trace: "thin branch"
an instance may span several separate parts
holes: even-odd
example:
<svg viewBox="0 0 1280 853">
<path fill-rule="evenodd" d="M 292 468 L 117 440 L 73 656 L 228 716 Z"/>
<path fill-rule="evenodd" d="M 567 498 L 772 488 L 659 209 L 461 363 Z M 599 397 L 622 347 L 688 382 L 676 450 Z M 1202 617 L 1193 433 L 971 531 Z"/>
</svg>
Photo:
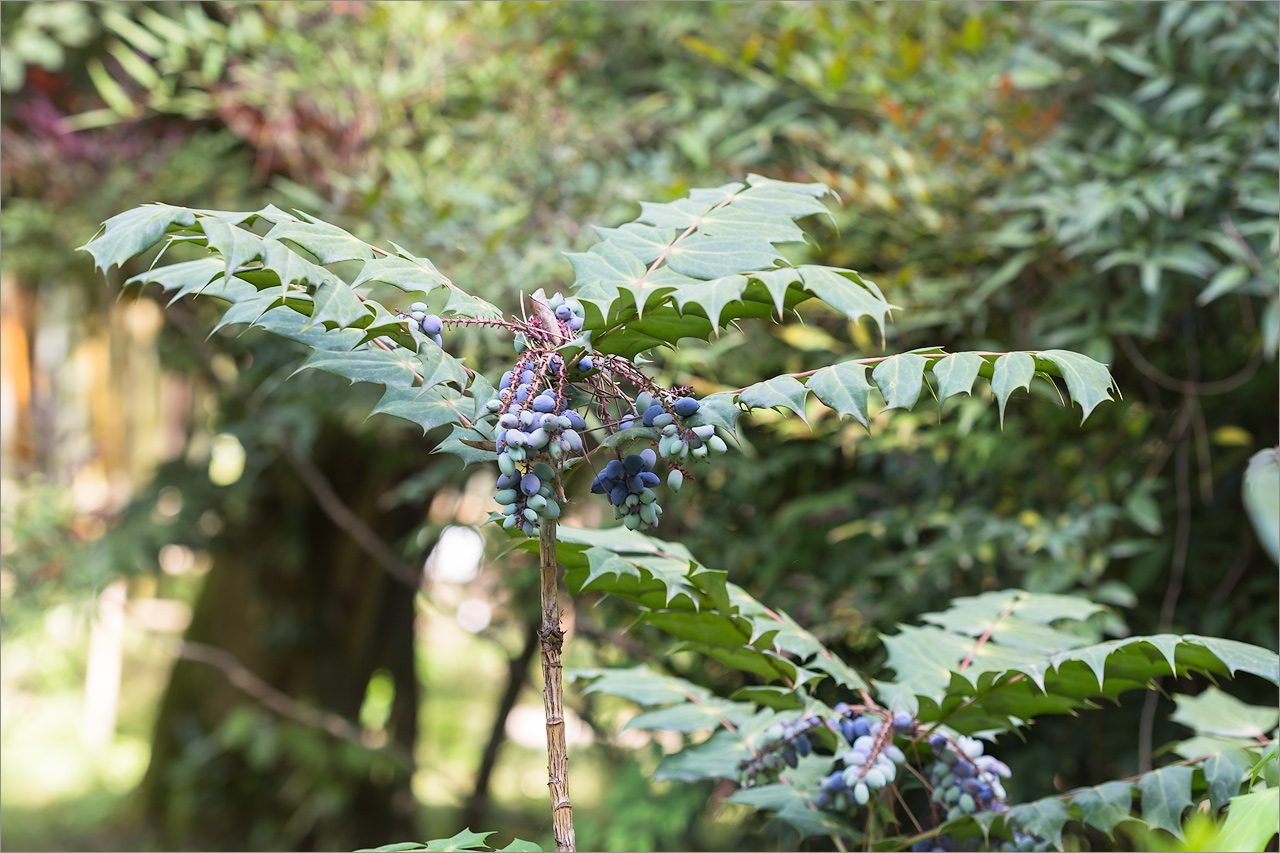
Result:
<svg viewBox="0 0 1280 853">
<path fill-rule="evenodd" d="M 1257 348 L 1251 353 L 1247 364 L 1236 373 L 1224 379 L 1207 382 L 1190 381 L 1169 376 L 1147 360 L 1130 337 L 1119 333 L 1115 338 L 1125 353 L 1142 374 L 1156 384 L 1166 389 L 1181 393 L 1202 396 L 1220 395 L 1235 390 L 1253 377 L 1261 363 L 1263 357 L 1262 348 Z"/>
<path fill-rule="evenodd" d="M 377 749 L 367 746 L 362 740 L 362 730 L 338 714 L 321 710 L 299 702 L 273 687 L 252 672 L 226 650 L 199 642 L 181 641 L 177 657 L 214 666 L 225 674 L 229 682 L 268 708 L 283 716 L 310 727 L 323 730 L 334 736 L 351 742 L 365 749 L 384 752 L 408 769 L 413 767 L 413 758 L 409 752 L 393 742 Z"/>
<path fill-rule="evenodd" d="M 888 786 L 896 797 L 918 832 L 922 832 L 923 828 L 908 805 L 898 789 L 896 783 Z"/>
<path fill-rule="evenodd" d="M 308 455 L 299 452 L 290 438 L 282 437 L 280 444 L 285 457 L 328 517 L 348 534 L 357 545 L 395 579 L 416 592 L 421 583 L 420 571 L 399 558 L 373 529 L 344 503 L 322 472 L 318 469 Z"/>
</svg>

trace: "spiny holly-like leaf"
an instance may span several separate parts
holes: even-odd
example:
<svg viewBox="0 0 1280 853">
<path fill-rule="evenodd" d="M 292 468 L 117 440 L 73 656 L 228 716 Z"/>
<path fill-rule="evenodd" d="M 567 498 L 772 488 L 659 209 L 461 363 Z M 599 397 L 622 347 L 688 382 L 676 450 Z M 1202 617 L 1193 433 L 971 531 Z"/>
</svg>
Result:
<svg viewBox="0 0 1280 853">
<path fill-rule="evenodd" d="M 943 401 L 951 396 L 962 393 L 971 394 L 973 385 L 986 360 L 978 353 L 964 352 L 952 354 L 932 362 L 932 370 L 938 383 L 937 394 L 939 401 Z"/>
<path fill-rule="evenodd" d="M 338 353 L 330 351 L 316 351 L 298 369 L 295 374 L 307 369 L 319 369 L 345 377 L 353 381 L 371 382 L 391 386 L 412 386 L 416 379 L 416 371 L 421 367 L 412 352 L 401 349 L 392 352 L 374 348 L 351 353 Z"/>
<path fill-rule="evenodd" d="M 1280 788 L 1270 787 L 1236 797 L 1231 802 L 1226 820 L 1215 840 L 1222 850 L 1266 850 L 1276 834 L 1276 828 L 1280 820 Z"/>
<path fill-rule="evenodd" d="M 903 353 L 886 359 L 878 364 L 873 371 L 872 376 L 884 399 L 886 409 L 902 408 L 911 409 L 919 398 L 923 385 L 923 372 L 927 361 L 921 356 L 914 353 Z"/>
<path fill-rule="evenodd" d="M 174 292 L 171 302 L 191 293 L 198 293 L 216 278 L 225 274 L 224 264 L 216 257 L 207 257 L 197 260 L 158 267 L 131 277 L 125 281 L 126 287 L 134 285 L 159 284 L 165 292 Z"/>
<path fill-rule="evenodd" d="M 455 425 L 449 436 L 434 447 L 431 453 L 446 453 L 456 456 L 461 459 L 465 467 L 478 463 L 495 462 L 497 455 L 495 451 L 478 448 L 464 443 L 464 440 L 472 442 L 490 440 L 492 438 L 478 434 L 474 428 L 467 428 L 459 423 Z"/>
<path fill-rule="evenodd" d="M 713 327 L 719 327 L 725 309 L 729 304 L 740 300 L 748 282 L 746 275 L 730 274 L 722 277 L 695 283 L 697 288 L 691 287 L 674 290 L 676 306 L 684 313 L 691 305 L 696 305 L 706 312 L 707 318 Z"/>
<path fill-rule="evenodd" d="M 536 843 L 520 839 L 515 839 L 506 846 L 500 849 L 497 853 L 541 853 L 542 848 Z"/>
<path fill-rule="evenodd" d="M 803 265 L 798 268 L 802 278 L 804 288 L 850 319 L 856 322 L 864 317 L 871 317 L 882 334 L 891 307 L 873 282 L 864 279 L 855 271 L 821 266 Z"/>
<path fill-rule="evenodd" d="M 852 362 L 845 362 L 821 369 L 806 381 L 806 387 L 815 393 L 820 401 L 834 410 L 841 416 L 851 416 L 864 426 L 868 426 L 868 397 L 873 386 L 867 381 L 866 366 Z"/>
<path fill-rule="evenodd" d="M 452 383 L 460 390 L 466 389 L 468 377 L 467 371 L 462 362 L 447 353 L 440 347 L 429 341 L 423 341 L 418 348 L 417 357 L 421 372 L 421 387 L 427 389 L 446 383 Z"/>
<path fill-rule="evenodd" d="M 419 425 L 424 434 L 437 427 L 453 423 L 461 423 L 462 416 L 470 419 L 474 411 L 474 400 L 437 389 L 424 390 L 420 387 L 388 384 L 384 394 L 370 414 L 388 414 Z"/>
<path fill-rule="evenodd" d="M 1259 738 L 1274 730 L 1280 722 L 1280 714 L 1275 707 L 1252 706 L 1239 700 L 1216 687 L 1210 686 L 1197 696 L 1179 695 L 1175 697 L 1177 709 L 1170 719 L 1194 729 L 1197 733 L 1228 737 Z"/>
<path fill-rule="evenodd" d="M 475 379 L 470 398 L 460 394 L 470 377 L 460 362 L 409 329 L 403 317 L 374 300 L 356 294 L 354 287 L 381 281 L 411 293 L 449 292 L 443 314 L 491 318 L 502 316 L 491 304 L 460 291 L 429 263 L 396 245 L 394 258 L 335 226 L 304 214 L 292 215 L 271 206 L 252 212 L 232 212 L 149 205 L 111 218 L 85 247 L 102 270 L 111 268 L 167 239 L 174 245 L 205 247 L 209 257 L 163 265 L 129 279 L 128 284 L 158 283 L 175 298 L 193 294 L 213 297 L 229 305 L 212 331 L 236 324 L 255 325 L 316 350 L 298 369 L 316 368 L 355 380 L 382 384 L 389 388 L 375 410 L 407 419 L 428 430 L 436 426 L 467 423 L 494 392 L 487 382 Z M 468 447 L 456 433 L 437 449 L 456 452 L 471 464 L 492 453 Z M 322 264 L 363 259 L 364 267 L 351 285 Z M 263 237 L 245 227 L 263 219 L 274 227 Z M 458 391 L 436 392 L 435 386 L 454 384 Z"/>
<path fill-rule="evenodd" d="M 1133 784 L 1125 781 L 1113 781 L 1101 785 L 1072 791 L 1071 804 L 1080 808 L 1080 821 L 1097 829 L 1112 839 L 1115 826 L 1124 821 L 1130 819 L 1133 800 Z"/>
<path fill-rule="evenodd" d="M 819 198 L 825 189 L 750 176 L 748 182 L 692 191 L 688 198 L 664 204 L 642 203 L 639 221 L 614 229 L 596 229 L 603 241 L 586 252 L 568 255 L 576 274 L 573 294 L 588 308 L 588 329 L 611 328 L 595 342 L 603 352 L 619 352 L 678 342 L 673 333 L 688 334 L 692 328 L 646 328 L 644 340 L 633 337 L 629 320 L 670 304 L 684 314 L 705 315 L 707 327 L 692 327 L 699 337 L 708 337 L 722 324 L 738 317 L 769 317 L 814 295 L 853 320 L 869 316 L 882 328 L 890 308 L 877 288 L 850 270 L 813 266 L 791 269 L 775 246 L 805 238 L 794 220 L 828 212 Z M 623 337 L 623 344 L 608 340 Z"/>
<path fill-rule="evenodd" d="M 1191 791 L 1193 768 L 1184 766 L 1171 766 L 1145 774 L 1138 780 L 1138 787 L 1141 797 L 1142 818 L 1153 828 L 1162 829 L 1178 838 L 1182 838 L 1181 819 L 1182 812 L 1192 804 Z"/>
<path fill-rule="evenodd" d="M 1010 727 L 1012 720 L 1026 720 L 1043 713 L 1067 713 L 1098 698 L 1113 698 L 1127 690 L 1145 688 L 1152 677 L 1199 672 L 1227 675 L 1243 670 L 1276 682 L 1280 675 L 1280 659 L 1273 653 L 1250 645 L 1190 635 L 1160 635 L 1091 642 L 1088 619 L 1102 608 L 1083 599 L 1027 593 L 1013 590 L 956 600 L 946 612 L 921 617 L 931 625 L 923 627 L 900 626 L 899 633 L 882 638 L 888 653 L 887 664 L 898 674 L 895 682 L 879 682 L 877 689 L 886 701 L 911 707 L 919 697 L 922 718 L 942 720 L 957 730 L 974 731 L 992 727 Z"/>
<path fill-rule="evenodd" d="M 660 430 L 655 427 L 634 426 L 627 429 L 609 434 L 600 440 L 600 445 L 607 448 L 622 446 L 624 447 L 637 440 L 657 440 L 661 434 Z"/>
<path fill-rule="evenodd" d="M 684 419 L 686 424 L 691 427 L 710 424 L 725 429 L 731 434 L 736 433 L 736 424 L 743 410 L 734 402 L 736 395 L 731 392 L 721 392 L 701 398 L 699 411 L 692 417 Z"/>
<path fill-rule="evenodd" d="M 706 701 L 714 697 L 710 691 L 689 681 L 672 676 L 661 674 L 641 665 L 629 668 L 574 669 L 568 675 L 573 682 L 588 682 L 583 693 L 603 693 L 631 700 L 645 707 L 671 705 L 689 701 Z"/>
<path fill-rule="evenodd" d="M 597 547 L 592 547 L 587 549 L 585 553 L 588 563 L 588 573 L 586 577 L 581 583 L 580 590 L 590 589 L 593 582 L 606 575 L 613 575 L 616 579 L 625 576 L 631 576 L 638 580 L 642 578 L 640 568 L 632 561 L 624 558 L 609 549 Z"/>
<path fill-rule="evenodd" d="M 768 680 L 800 683 L 827 675 L 844 688 L 854 690 L 868 686 L 859 675 L 786 614 L 763 606 L 739 587 L 726 581 L 726 573 L 703 567 L 677 546 L 620 528 L 607 531 L 587 531 L 561 525 L 559 529 L 558 557 L 566 567 L 566 585 L 575 593 L 587 590 L 605 593 L 634 602 L 647 610 L 644 620 L 685 642 L 685 648 L 700 651 L 732 668 L 752 673 Z"/>
<path fill-rule="evenodd" d="M 96 268 L 103 273 L 156 245 L 172 226 L 188 227 L 195 223 L 195 213 L 185 208 L 162 204 L 149 204 L 117 215 L 106 221 L 96 235 L 82 248 L 93 256 Z"/>
<path fill-rule="evenodd" d="M 278 240 L 291 242 L 312 254 L 320 264 L 325 265 L 342 261 L 370 259 L 375 255 L 370 246 L 339 227 L 301 213 L 305 219 L 279 219 L 266 236 Z"/>
<path fill-rule="evenodd" d="M 257 325 L 278 336 L 293 340 L 319 350 L 345 353 L 350 352 L 364 340 L 364 332 L 358 329 L 342 328 L 327 330 L 321 325 L 311 325 L 307 316 L 289 308 L 282 306 L 270 310 L 257 319 Z"/>
<path fill-rule="evenodd" d="M 1047 362 L 1057 369 L 1049 371 L 1061 376 L 1066 383 L 1070 398 L 1082 407 L 1082 424 L 1098 404 L 1113 399 L 1112 390 L 1116 387 L 1107 367 L 1079 353 L 1062 350 L 1049 350 L 1035 353 L 1036 358 Z"/>
<path fill-rule="evenodd" d="M 655 773 L 655 780 L 660 781 L 674 780 L 688 782 L 736 777 L 739 763 L 752 755 L 749 745 L 738 735 L 720 728 L 706 741 L 663 758 Z"/>
<path fill-rule="evenodd" d="M 207 247 L 222 257 L 227 276 L 249 263 L 263 258 L 266 251 L 264 240 L 261 236 L 218 218 L 201 216 L 194 222 L 194 227 L 203 232 Z"/>
<path fill-rule="evenodd" d="M 430 293 L 438 288 L 447 286 L 447 280 L 430 261 L 421 258 L 389 256 L 373 258 L 366 261 L 361 271 L 352 282 L 353 288 L 372 282 L 379 282 L 391 285 L 409 293 Z"/>
<path fill-rule="evenodd" d="M 752 715 L 756 708 L 750 703 L 732 701 L 717 697 L 711 697 L 702 702 L 689 702 L 642 713 L 630 719 L 624 728 L 629 729 L 659 730 L 686 733 L 718 729 L 727 719 L 731 723 Z"/>
<path fill-rule="evenodd" d="M 746 272 L 771 269 L 777 266 L 779 261 L 786 262 L 772 247 L 769 241 L 749 236 L 714 236 L 701 231 L 671 246 L 666 262 L 671 269 L 680 274 L 702 281 L 712 281 Z"/>
<path fill-rule="evenodd" d="M 1223 750 L 1208 757 L 1200 765 L 1203 772 L 1212 810 L 1216 813 L 1222 807 L 1239 794 L 1241 786 L 1253 763 L 1253 755 L 1245 750 Z"/>
<path fill-rule="evenodd" d="M 311 324 L 331 322 L 341 327 L 354 327 L 360 325 L 361 321 L 368 321 L 370 316 L 368 311 L 349 286 L 340 280 L 334 279 L 323 284 L 316 290 Z"/>
<path fill-rule="evenodd" d="M 468 829 L 464 829 L 453 837 L 446 839 L 439 839 L 428 842 L 426 850 L 430 853 L 471 853 L 471 851 L 487 851 L 488 847 L 485 841 L 493 832 L 476 833 Z"/>
<path fill-rule="evenodd" d="M 749 408 L 782 408 L 793 412 L 807 423 L 805 412 L 805 402 L 808 392 L 805 386 L 793 377 L 784 375 L 750 386 L 739 393 L 737 399 L 740 404 Z"/>
<path fill-rule="evenodd" d="M 1031 355 L 1021 352 L 1014 352 L 996 358 L 991 384 L 992 390 L 997 399 L 1001 426 L 1002 426 L 1006 404 L 1013 391 L 1020 388 L 1028 390 L 1035 373 L 1035 360 Z"/>
<path fill-rule="evenodd" d="M 1015 806 L 1008 812 L 1007 820 L 1021 827 L 1026 833 L 1043 836 L 1054 848 L 1061 849 L 1062 828 L 1070 818 L 1070 814 L 1065 804 L 1055 798 L 1046 798 L 1034 802 Z"/>
</svg>

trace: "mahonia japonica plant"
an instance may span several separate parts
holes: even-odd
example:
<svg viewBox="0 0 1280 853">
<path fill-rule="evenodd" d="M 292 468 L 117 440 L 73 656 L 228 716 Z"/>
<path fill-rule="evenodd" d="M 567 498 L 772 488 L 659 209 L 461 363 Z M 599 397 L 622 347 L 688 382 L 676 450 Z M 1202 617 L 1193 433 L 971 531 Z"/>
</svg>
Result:
<svg viewBox="0 0 1280 853">
<path fill-rule="evenodd" d="M 584 468 L 592 472 L 591 491 L 608 499 L 616 517 L 629 531 L 650 531 L 660 523 L 660 462 L 668 488 L 677 491 L 698 465 L 727 450 L 740 414 L 755 408 L 779 408 L 805 418 L 808 396 L 867 426 L 873 390 L 887 409 L 911 409 L 928 386 L 939 401 L 972 390 L 979 375 L 988 378 L 1002 417 L 1011 394 L 1040 378 L 1081 407 L 1084 417 L 1112 395 L 1113 381 L 1105 366 L 1070 351 L 945 353 L 938 348 L 840 361 L 697 399 L 688 387 L 661 388 L 644 370 L 641 354 L 689 338 L 708 340 L 729 324 L 753 318 L 782 322 L 803 303 L 818 302 L 854 323 L 869 319 L 882 334 L 892 307 L 877 286 L 850 269 L 790 262 L 777 246 L 806 240 L 798 221 L 827 214 L 825 186 L 751 177 L 667 203 L 644 203 L 636 222 L 597 230 L 602 240 L 587 252 L 568 255 L 577 275 L 569 295 L 532 292 L 513 316 L 458 286 L 427 260 L 398 245 L 376 247 L 329 223 L 269 206 L 249 213 L 147 205 L 111 218 L 84 247 L 104 272 L 158 246 L 165 261 L 126 280 L 125 285 L 157 284 L 175 299 L 190 295 L 210 296 L 228 305 L 214 331 L 233 324 L 257 326 L 313 349 L 302 366 L 386 387 L 374 410 L 412 421 L 425 431 L 448 426 L 452 432 L 433 449 L 459 455 L 466 463 L 497 462 L 497 523 L 517 535 L 539 537 L 542 556 L 543 665 L 548 714 L 549 774 L 557 848 L 574 849 L 561 704 L 561 635 L 556 597 L 556 523 L 566 502 L 565 477 Z M 855 737 L 826 789 L 831 808 L 860 805 L 893 778 L 902 755 L 892 736 L 916 725 L 912 720 L 860 716 L 850 725 L 877 727 Z M 945 810 L 994 809 L 1003 801 L 998 762 L 983 761 L 962 741 L 944 741 L 936 757 L 949 768 L 937 775 L 935 793 Z M 495 385 L 449 352 L 450 328 L 477 326 L 513 334 L 517 356 Z M 762 778 L 805 749 L 807 735 L 793 730 L 786 748 L 743 769 L 748 778 Z"/>
</svg>

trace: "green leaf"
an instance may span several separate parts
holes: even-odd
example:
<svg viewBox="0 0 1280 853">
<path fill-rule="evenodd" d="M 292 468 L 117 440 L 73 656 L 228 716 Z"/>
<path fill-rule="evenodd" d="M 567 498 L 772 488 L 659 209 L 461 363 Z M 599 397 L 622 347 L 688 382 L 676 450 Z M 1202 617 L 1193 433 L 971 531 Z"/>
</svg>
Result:
<svg viewBox="0 0 1280 853">
<path fill-rule="evenodd" d="M 222 255 L 227 277 L 246 264 L 263 258 L 266 250 L 262 237 L 216 217 L 202 215 L 195 224 L 203 231 L 209 249 Z"/>
<path fill-rule="evenodd" d="M 1163 829 L 1178 838 L 1182 839 L 1181 818 L 1182 812 L 1192 804 L 1191 787 L 1194 769 L 1184 766 L 1173 766 L 1159 769 L 1142 776 L 1136 785 L 1141 796 L 1142 818 L 1154 828 Z"/>
<path fill-rule="evenodd" d="M 772 408 L 776 407 L 792 411 L 807 423 L 805 411 L 805 402 L 808 392 L 807 387 L 791 376 L 783 375 L 753 385 L 743 390 L 737 397 L 738 403 L 749 408 Z"/>
<path fill-rule="evenodd" d="M 999 406 L 1000 422 L 1002 427 L 1006 404 L 1013 391 L 1020 388 L 1028 390 L 1035 373 L 1035 359 L 1027 353 L 1015 352 L 1000 356 L 995 362 L 991 385 Z"/>
<path fill-rule="evenodd" d="M 467 370 L 461 362 L 430 341 L 425 341 L 418 347 L 417 360 L 421 369 L 421 388 L 428 389 L 444 383 L 453 383 L 460 391 L 466 388 L 468 379 Z"/>
<path fill-rule="evenodd" d="M 1112 400 L 1112 390 L 1115 386 L 1113 379 L 1105 366 L 1081 354 L 1063 350 L 1049 350 L 1036 353 L 1036 357 L 1050 363 L 1065 380 L 1070 398 L 1082 407 L 1082 424 L 1099 403 Z"/>
<path fill-rule="evenodd" d="M 707 779 L 736 778 L 739 763 L 752 755 L 751 749 L 739 735 L 720 728 L 705 742 L 664 757 L 655 772 L 655 781 L 674 780 L 692 782 Z"/>
<path fill-rule="evenodd" d="M 1027 833 L 1042 836 L 1054 847 L 1061 849 L 1062 828 L 1070 818 L 1070 814 L 1064 803 L 1056 798 L 1045 798 L 1031 803 L 1014 806 L 1008 813 L 1008 821 L 1018 825 Z"/>
<path fill-rule="evenodd" d="M 646 707 L 669 705 L 691 701 L 705 701 L 711 698 L 711 691 L 682 679 L 658 673 L 643 665 L 625 669 L 575 669 L 570 671 L 569 678 L 575 682 L 590 682 L 584 689 L 584 693 L 602 693 L 628 699 Z"/>
<path fill-rule="evenodd" d="M 905 353 L 890 357 L 879 363 L 872 372 L 872 377 L 878 387 L 885 402 L 885 410 L 899 408 L 910 410 L 916 403 L 923 387 L 923 372 L 926 365 L 926 359 L 914 353 Z"/>
<path fill-rule="evenodd" d="M 1244 476 L 1243 489 L 1243 501 L 1258 539 L 1273 562 L 1280 563 L 1280 448 L 1268 448 L 1255 453 L 1250 460 Z"/>
<path fill-rule="evenodd" d="M 709 323 L 704 327 L 666 323 L 632 331 L 631 324 L 610 331 L 596 342 L 602 351 L 635 353 L 691 335 L 708 339 L 724 322 L 741 317 L 770 317 L 769 304 L 780 314 L 812 294 L 853 319 L 871 315 L 882 329 L 889 307 L 876 287 L 851 271 L 818 266 L 790 269 L 775 245 L 800 240 L 804 235 L 793 220 L 826 212 L 826 206 L 808 191 L 799 192 L 786 182 L 759 180 L 691 191 L 688 198 L 664 204 L 642 203 L 639 220 L 616 229 L 596 229 L 603 241 L 586 252 L 568 255 L 575 270 L 574 295 L 588 307 L 587 328 L 617 327 L 636 314 L 644 315 L 672 304 L 684 315 L 705 315 Z"/>
<path fill-rule="evenodd" d="M 319 369 L 345 377 L 354 382 L 358 381 L 378 383 L 390 386 L 412 386 L 416 378 L 416 369 L 420 366 L 414 355 L 407 350 L 399 349 L 391 353 L 382 349 L 371 348 L 350 353 L 337 353 L 329 351 L 315 351 L 293 374 L 308 369 Z"/>
<path fill-rule="evenodd" d="M 599 443 L 602 447 L 613 448 L 627 445 L 638 440 L 657 440 L 661 435 L 660 429 L 655 427 L 634 426 L 627 429 L 606 435 Z"/>
<path fill-rule="evenodd" d="M 1252 738 L 1261 738 L 1280 725 L 1280 712 L 1275 708 L 1248 705 L 1214 686 L 1210 686 L 1197 696 L 1178 695 L 1174 697 L 1177 707 L 1171 719 L 1193 729 L 1198 733 L 1229 737 Z"/>
<path fill-rule="evenodd" d="M 542 849 L 537 843 L 519 839 L 514 839 L 511 843 L 501 849 L 498 853 L 541 853 Z"/>
<path fill-rule="evenodd" d="M 426 849 L 432 853 L 470 853 L 470 851 L 487 851 L 488 847 L 485 841 L 493 832 L 476 833 L 467 828 L 450 838 L 428 841 Z"/>
<path fill-rule="evenodd" d="M 1216 837 L 1217 849 L 1228 851 L 1254 851 L 1266 849 L 1277 833 L 1277 826 L 1280 822 L 1280 788 L 1272 787 L 1236 797 L 1231 801 L 1227 817 L 1220 833 Z"/>
<path fill-rule="evenodd" d="M 89 252 L 94 259 L 96 268 L 103 273 L 152 247 L 161 240 L 167 231 L 173 226 L 190 227 L 195 224 L 195 213 L 185 208 L 162 204 L 149 204 L 117 215 L 107 220 L 97 234 L 80 249 Z"/>
<path fill-rule="evenodd" d="M 611 575 L 617 578 L 628 576 L 638 579 L 642 577 L 640 569 L 633 561 L 625 559 L 609 549 L 598 547 L 591 547 L 586 550 L 585 555 L 588 561 L 588 573 L 585 579 L 574 590 L 576 594 L 589 589 L 594 581 L 607 575 Z"/>
<path fill-rule="evenodd" d="M 802 265 L 799 269 L 806 289 L 852 321 L 857 322 L 863 317 L 871 317 L 883 336 L 885 322 L 892 307 L 887 303 L 877 287 L 854 271 L 822 266 Z"/>
<path fill-rule="evenodd" d="M 820 401 L 834 410 L 841 416 L 851 416 L 865 427 L 869 426 L 867 401 L 872 387 L 866 377 L 866 366 L 849 361 L 821 369 L 806 381 L 806 387 L 815 393 Z"/>
<path fill-rule="evenodd" d="M 453 423 L 461 423 L 461 417 L 470 417 L 474 404 L 472 400 L 458 396 L 447 396 L 434 388 L 424 391 L 420 387 L 389 384 L 382 397 L 370 413 L 370 418 L 375 414 L 386 414 L 406 420 L 419 425 L 425 434 L 435 428 Z"/>
<path fill-rule="evenodd" d="M 960 393 L 971 394 L 973 385 L 986 361 L 980 354 L 970 352 L 952 354 L 932 362 L 932 370 L 938 382 L 937 395 L 940 402 Z"/>
<path fill-rule="evenodd" d="M 1225 266 L 1215 274 L 1213 278 L 1197 297 L 1197 304 L 1202 306 L 1206 305 L 1220 297 L 1235 291 L 1250 278 L 1250 270 L 1245 264 L 1233 264 Z"/>
<path fill-rule="evenodd" d="M 336 226 L 301 213 L 308 221 L 290 218 L 278 220 L 266 236 L 277 240 L 291 242 L 314 255 L 320 264 L 325 265 L 342 261 L 370 259 L 374 256 L 373 250 L 368 244 Z"/>
<path fill-rule="evenodd" d="M 159 284 L 165 292 L 176 291 L 170 304 L 183 296 L 201 291 L 212 281 L 225 273 L 224 264 L 216 257 L 206 257 L 198 260 L 158 267 L 133 276 L 125 281 L 125 287 L 134 285 Z"/>
<path fill-rule="evenodd" d="M 662 730 L 687 733 L 717 729 L 726 718 L 749 716 L 755 709 L 750 703 L 729 701 L 713 697 L 702 703 L 684 703 L 642 713 L 629 720 L 624 729 Z"/>
<path fill-rule="evenodd" d="M 671 269 L 680 274 L 705 281 L 737 276 L 741 273 L 774 268 L 779 260 L 785 261 L 771 246 L 767 239 L 736 236 L 715 236 L 702 232 L 697 232 L 673 246 L 667 256 L 667 263 Z"/>
<path fill-rule="evenodd" d="M 1211 810 L 1215 813 L 1224 805 L 1239 794 L 1241 786 L 1249 772 L 1253 762 L 1252 757 L 1248 752 L 1241 750 L 1226 750 L 1210 756 L 1200 764 L 1210 799 Z"/>
<path fill-rule="evenodd" d="M 275 335 L 302 343 L 315 349 L 341 353 L 348 353 L 361 343 L 364 337 L 363 331 L 356 329 L 338 329 L 328 330 L 321 326 L 311 325 L 307 316 L 285 306 L 279 306 L 268 311 L 257 319 L 257 325 Z"/>
<path fill-rule="evenodd" d="M 1129 782 L 1113 781 L 1098 786 L 1073 790 L 1072 804 L 1081 808 L 1081 821 L 1086 824 L 1092 826 L 1112 838 L 1114 827 L 1124 821 L 1132 818 L 1133 784 Z"/>
<path fill-rule="evenodd" d="M 732 303 L 740 300 L 749 280 L 744 275 L 731 274 L 720 278 L 699 283 L 675 290 L 675 301 L 682 314 L 692 305 L 698 306 L 705 312 L 712 327 L 719 327 L 725 307 Z"/>
<path fill-rule="evenodd" d="M 447 280 L 428 259 L 421 258 L 392 256 L 375 258 L 365 261 L 363 268 L 350 285 L 354 288 L 370 282 L 381 282 L 395 287 L 408 293 L 431 293 L 435 289 L 448 286 Z"/>
<path fill-rule="evenodd" d="M 731 392 L 721 392 L 701 398 L 699 411 L 692 417 L 684 419 L 685 424 L 691 427 L 709 424 L 725 429 L 731 434 L 736 434 L 736 424 L 743 411 L 735 402 L 736 395 Z"/>
<path fill-rule="evenodd" d="M 364 305 L 347 284 L 339 280 L 327 281 L 318 287 L 314 299 L 314 311 L 311 318 L 312 324 L 334 323 L 340 327 L 360 326 L 360 321 L 368 321 L 370 315 Z"/>
<path fill-rule="evenodd" d="M 457 424 L 448 437 L 433 448 L 432 453 L 446 453 L 459 457 L 462 461 L 465 467 L 475 464 L 496 461 L 497 456 L 496 452 L 472 447 L 462 443 L 463 439 L 474 441 L 485 440 L 486 437 L 479 434 L 474 430 Z"/>
</svg>

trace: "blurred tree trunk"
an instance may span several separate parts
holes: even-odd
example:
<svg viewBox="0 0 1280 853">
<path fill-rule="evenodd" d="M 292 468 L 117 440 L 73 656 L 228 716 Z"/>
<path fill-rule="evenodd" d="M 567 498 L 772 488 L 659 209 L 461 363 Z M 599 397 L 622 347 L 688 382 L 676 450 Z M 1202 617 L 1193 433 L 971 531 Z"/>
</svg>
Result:
<svg viewBox="0 0 1280 853">
<path fill-rule="evenodd" d="M 281 456 L 259 474 L 241 524 L 226 525 L 185 640 L 225 650 L 253 674 L 295 701 L 340 716 L 355 728 L 371 677 L 381 669 L 389 673 L 396 687 L 387 724 L 388 748 L 411 758 L 416 734 L 418 688 L 414 664 L 414 590 L 389 575 L 319 508 L 292 466 Z M 351 849 L 413 838 L 412 767 L 374 755 L 349 741 L 262 708 L 258 730 L 238 737 L 225 724 L 234 709 L 260 704 L 228 680 L 227 672 L 206 663 L 180 659 L 174 668 L 154 729 L 152 759 L 140 793 L 145 815 L 167 843 L 190 849 Z M 376 503 L 389 484 L 369 458 L 380 451 L 352 435 L 332 434 L 320 438 L 310 457 L 348 507 L 389 544 L 403 540 L 423 517 L 406 506 L 384 513 Z"/>
</svg>

